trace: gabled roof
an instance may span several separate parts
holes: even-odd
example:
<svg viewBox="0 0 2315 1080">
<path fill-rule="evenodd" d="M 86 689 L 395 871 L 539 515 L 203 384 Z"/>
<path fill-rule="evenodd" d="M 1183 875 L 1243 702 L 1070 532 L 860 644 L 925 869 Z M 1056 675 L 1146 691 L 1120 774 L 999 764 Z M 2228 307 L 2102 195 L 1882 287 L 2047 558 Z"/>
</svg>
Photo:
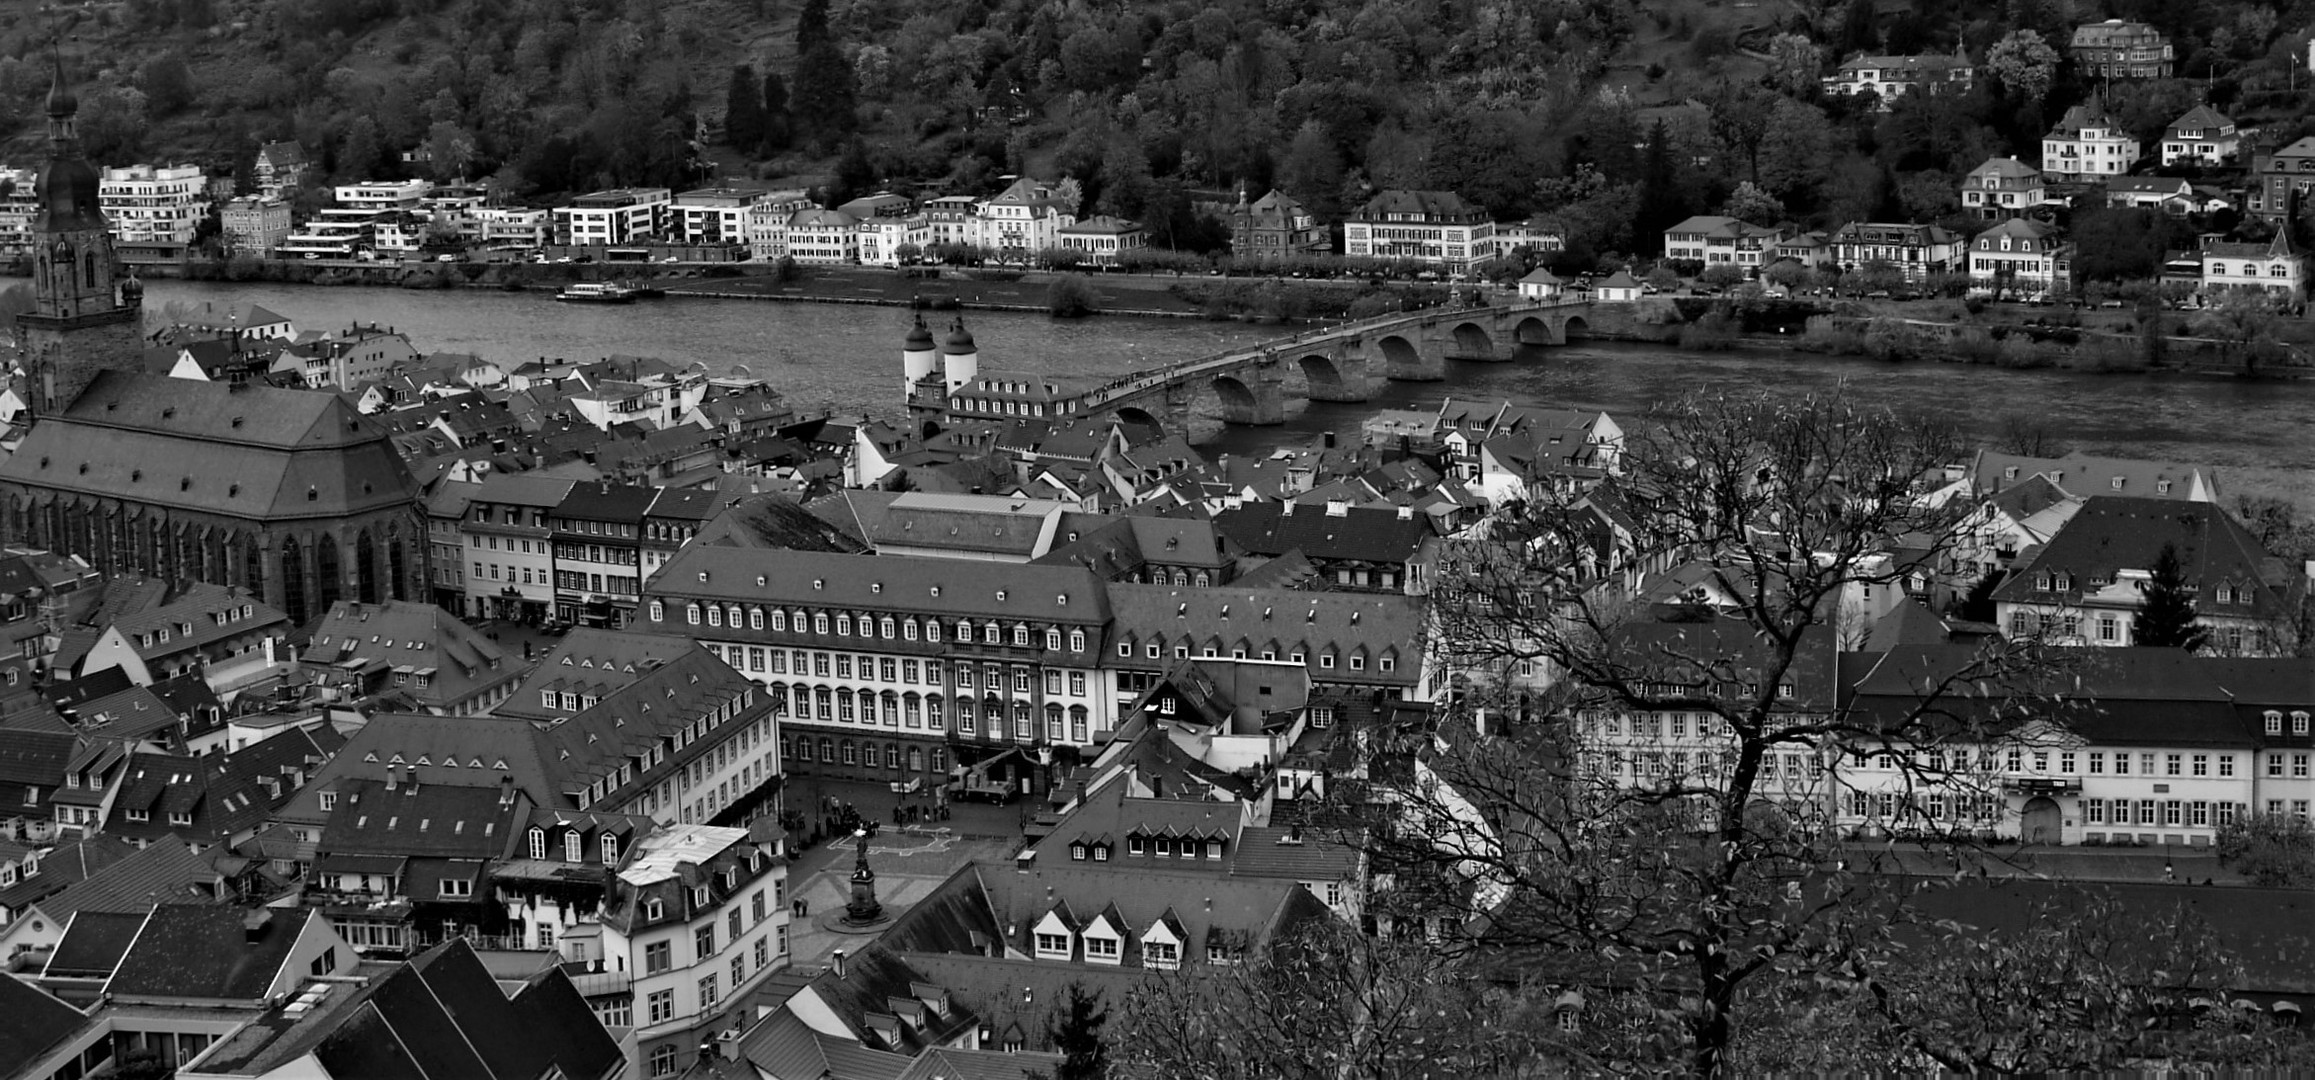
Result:
<svg viewBox="0 0 2315 1080">
<path fill-rule="evenodd" d="M 399 768 L 425 785 L 497 786 L 501 776 L 511 776 L 517 789 L 537 805 L 561 805 L 560 794 L 568 774 L 566 767 L 543 749 L 538 730 L 530 723 L 515 719 L 385 713 L 374 715 L 305 786 L 276 812 L 279 819 L 309 825 L 323 825 L 332 815 L 320 809 L 320 794 L 345 783 L 385 779 L 390 769 Z"/>
<path fill-rule="evenodd" d="M 67 841 L 41 854 L 36 862 L 37 873 L 28 877 L 20 877 L 16 884 L 0 891 L 0 907 L 18 915 L 32 905 L 81 883 L 104 869 L 137 853 L 138 849 L 118 836 L 100 836 Z"/>
<path fill-rule="evenodd" d="M 2006 180 L 2040 180 L 2042 175 L 2040 170 L 2014 157 L 1992 156 L 1968 173 L 1969 180 L 1980 181 L 1988 177 Z"/>
<path fill-rule="evenodd" d="M 1213 529 L 1247 552 L 1270 557 L 1298 549 L 1315 561 L 1346 560 L 1401 564 L 1413 560 L 1435 533 L 1429 520 L 1419 516 L 1402 517 L 1394 510 L 1351 506 L 1338 514 L 1332 508 L 1302 507 L 1289 512 L 1285 503 L 1255 502 L 1214 514 Z"/>
<path fill-rule="evenodd" d="M 41 973 L 46 977 L 110 978 L 147 920 L 149 912 L 103 912 L 81 911 L 70 916 L 64 935 L 50 954 Z"/>
<path fill-rule="evenodd" d="M 394 689 L 427 706 L 446 710 L 515 675 L 503 649 L 495 642 L 435 604 L 405 601 L 368 602 L 336 601 L 313 628 L 301 659 L 308 664 L 337 665 L 367 661 L 383 662 L 408 679 L 397 678 Z"/>
<path fill-rule="evenodd" d="M 136 372 L 102 372 L 68 409 L 36 426 L 12 456 L 0 463 L 0 477 L 35 487 L 259 520 L 327 519 L 407 505 L 417 496 L 416 488 L 384 429 L 331 393 L 178 379 Z"/>
<path fill-rule="evenodd" d="M 0 1061 L 19 1066 L 37 1060 L 48 1051 L 80 1033 L 89 1020 L 83 1013 L 28 982 L 11 976 L 0 979 Z"/>
<path fill-rule="evenodd" d="M 2205 104 L 2198 104 L 2170 123 L 2166 130 L 2173 132 L 2184 130 L 2201 130 L 2233 127 L 2235 122 Z"/>
<path fill-rule="evenodd" d="M 2120 570 L 2149 570 L 2166 544 L 2175 548 L 2186 580 L 2198 591 L 2197 608 L 2203 613 L 2269 617 L 2281 612 L 2287 598 L 2297 596 L 2296 576 L 2271 556 L 2256 536 L 2216 504 L 2140 497 L 2092 495 L 2054 537 L 2034 551 L 2019 570 L 1994 591 L 1994 600 L 2049 603 L 2081 596 L 2097 580 L 2113 581 Z M 2216 605 L 2215 589 L 2223 585 L 2250 596 L 2251 604 Z M 2054 589 L 2061 574 L 2070 579 L 2064 592 Z"/>
<path fill-rule="evenodd" d="M 38 902 L 38 909 L 54 920 L 62 921 L 77 911 L 120 912 L 143 911 L 165 902 L 223 901 L 224 876 L 217 871 L 209 857 L 192 853 L 184 844 L 156 843 L 106 866 L 77 885 Z M 42 872 L 47 873 L 47 861 L 43 859 Z"/>
<path fill-rule="evenodd" d="M 543 705 L 540 692 L 551 691 L 603 697 L 640 679 L 654 667 L 697 648 L 695 641 L 677 635 L 582 627 L 571 630 L 540 660 L 508 699 L 493 710 L 493 715 L 543 721 L 573 714 L 578 710 Z"/>
<path fill-rule="evenodd" d="M 339 782 L 337 806 L 316 848 L 320 855 L 370 854 L 403 857 L 486 859 L 499 856 L 518 814 L 527 817 L 529 808 L 519 797 L 513 805 L 503 804 L 500 786 L 454 786 L 432 783 L 400 781 L 389 791 L 384 781 L 359 779 Z"/>
<path fill-rule="evenodd" d="M 1113 614 L 1103 655 L 1114 655 L 1119 644 L 1132 644 L 1133 656 L 1116 656 L 1116 661 L 1139 667 L 1170 667 L 1174 662 L 1172 646 L 1188 647 L 1190 657 L 1201 656 L 1203 645 L 1213 645 L 1218 656 L 1227 656 L 1242 641 L 1252 657 L 1258 658 L 1266 642 L 1277 641 L 1279 661 L 1302 651 L 1312 680 L 1329 683 L 1411 683 L 1417 677 L 1424 640 L 1422 603 L 1416 598 L 1393 594 L 1326 592 L 1234 585 L 1202 589 L 1118 582 L 1107 587 Z M 1355 672 L 1341 658 L 1363 650 L 1370 659 L 1390 653 L 1398 657 L 1393 672 L 1382 672 L 1374 662 Z M 1161 658 L 1149 660 L 1144 645 L 1161 643 Z M 1338 657 L 1333 667 L 1322 666 L 1322 656 Z"/>
<path fill-rule="evenodd" d="M 548 969 L 507 993 L 464 938 L 454 938 L 359 986 L 330 984 L 321 999 L 297 1013 L 274 1009 L 213 1046 L 199 1061 L 204 1073 L 257 1077 L 273 1074 L 311 1053 L 325 1075 L 346 1080 L 532 1080 L 551 1075 L 577 1080 L 599 1080 L 623 1073 L 623 1053 L 560 969 Z"/>
<path fill-rule="evenodd" d="M 238 1002 L 264 999 L 313 911 L 299 907 L 246 910 L 228 905 L 162 904 L 153 908 L 104 989 L 115 998 L 193 999 Z M 244 932 L 250 921 L 263 920 L 257 930 Z"/>
<path fill-rule="evenodd" d="M 747 1031 L 742 1040 L 741 1052 L 745 1060 L 772 1077 L 831 1077 L 846 1080 L 895 1080 L 911 1069 L 913 1060 L 907 1055 L 871 1048 L 857 1041 L 814 1030 L 790 1011 L 782 1008 Z"/>
</svg>

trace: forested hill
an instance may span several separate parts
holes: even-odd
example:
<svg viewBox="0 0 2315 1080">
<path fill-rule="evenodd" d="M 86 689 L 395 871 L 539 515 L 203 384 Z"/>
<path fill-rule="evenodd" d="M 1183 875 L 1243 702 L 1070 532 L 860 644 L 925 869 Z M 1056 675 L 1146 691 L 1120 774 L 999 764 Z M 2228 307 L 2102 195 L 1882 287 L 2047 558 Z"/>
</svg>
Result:
<svg viewBox="0 0 2315 1080">
<path fill-rule="evenodd" d="M 1947 211 L 1955 177 L 1992 153 L 2032 153 L 2046 124 L 2089 93 L 2059 55 L 2076 22 L 2113 15 L 2149 20 L 2174 37 L 2183 78 L 2114 88 L 2108 102 L 2127 126 L 2158 126 L 2201 96 L 2283 130 L 2305 122 L 2283 89 L 2315 0 L 1967 0 L 1222 0 L 318 0 L 103 0 L 61 16 L 92 158 L 246 165 L 260 140 L 296 138 L 317 155 L 327 180 L 418 172 L 497 177 L 527 199 L 629 183 L 695 184 L 710 160 L 725 178 L 973 191 L 1020 170 L 1078 178 L 1091 210 L 1146 217 L 1173 240 L 1190 192 L 1283 187 L 1328 217 L 1380 187 L 1451 187 L 1501 215 L 1556 212 L 1581 244 L 1624 250 L 1658 218 L 1724 206 L 1741 180 L 1794 221 L 1889 215 L 1928 219 Z M 1992 72 L 1972 92 L 1877 115 L 1820 95 L 1815 78 L 1847 54 L 1967 51 Z M 0 101 L 16 134 L 10 160 L 28 163 L 36 153 L 46 24 L 21 0 L 1 28 Z"/>
</svg>

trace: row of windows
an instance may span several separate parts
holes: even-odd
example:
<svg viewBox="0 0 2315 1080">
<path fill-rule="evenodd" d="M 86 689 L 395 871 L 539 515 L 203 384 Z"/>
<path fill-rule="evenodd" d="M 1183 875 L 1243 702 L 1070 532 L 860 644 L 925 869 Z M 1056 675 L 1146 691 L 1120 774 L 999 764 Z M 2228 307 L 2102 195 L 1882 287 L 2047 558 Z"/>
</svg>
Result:
<svg viewBox="0 0 2315 1080">
<path fill-rule="evenodd" d="M 2087 825 L 2152 825 L 2205 827 L 2232 824 L 2239 812 L 2247 814 L 2247 808 L 2233 802 L 2222 802 L 2142 799 L 2135 802 L 2136 815 L 2133 823 L 2133 800 L 2087 798 L 2082 801 L 2083 822 Z"/>
<path fill-rule="evenodd" d="M 564 833 L 562 859 L 566 862 L 575 863 L 584 862 L 584 838 L 581 832 L 574 829 Z M 544 828 L 535 826 L 528 830 L 528 846 L 530 859 L 543 862 L 548 856 L 548 835 Z M 616 867 L 619 855 L 619 842 L 615 835 L 605 833 L 600 838 L 601 860 L 606 867 Z"/>
<path fill-rule="evenodd" d="M 772 648 L 701 642 L 735 670 L 750 673 L 788 674 L 869 680 L 942 689 L 950 669 L 944 661 Z M 1086 697 L 1089 684 L 1086 672 L 1041 669 L 1044 694 L 1060 697 L 1066 685 L 1069 696 Z M 992 693 L 1006 689 L 1008 665 L 990 662 L 979 667 L 981 686 Z M 1015 665 L 1010 667 L 1010 682 L 1013 693 L 1034 694 L 1039 680 L 1034 667 Z M 971 661 L 957 661 L 953 669 L 956 689 L 974 690 L 977 670 Z"/>
<path fill-rule="evenodd" d="M 794 754 L 788 759 L 808 764 L 814 760 L 814 750 L 820 763 L 879 768 L 879 750 L 881 746 L 881 767 L 894 770 L 905 769 L 910 772 L 945 773 L 948 767 L 948 753 L 944 746 L 903 746 L 895 743 L 860 742 L 823 736 L 815 740 L 808 736 L 798 736 L 790 748 L 787 737 L 783 735 L 783 755 Z"/>
<path fill-rule="evenodd" d="M 750 605 L 687 602 L 684 618 L 689 625 L 726 626 L 751 629 L 852 637 L 895 639 L 939 643 L 942 639 L 943 623 L 936 619 L 886 615 L 879 617 L 863 613 L 816 611 Z M 1009 645 L 1025 648 L 1032 647 L 1037 635 L 1029 624 L 1019 622 L 1007 628 L 992 620 L 978 625 L 961 617 L 953 624 L 954 640 L 961 644 Z M 1065 640 L 1069 651 L 1084 652 L 1086 636 L 1082 628 L 1063 629 L 1049 626 L 1042 631 L 1043 648 L 1049 651 L 1061 651 Z M 652 622 L 665 620 L 665 602 L 653 600 L 648 611 Z"/>
<path fill-rule="evenodd" d="M 884 727 L 945 731 L 944 698 L 932 695 L 903 694 L 799 685 L 792 688 L 776 682 L 766 687 L 774 701 L 784 706 L 792 719 L 875 725 L 880 721 Z M 990 736 L 1004 737 L 1008 708 L 1005 702 L 992 698 L 977 702 L 968 697 L 958 697 L 954 704 L 957 733 L 977 736 L 985 719 Z M 1044 738 L 1050 741 L 1088 742 L 1091 712 L 1083 705 L 1046 704 Z M 1038 739 L 1034 707 L 1026 701 L 1011 701 L 1012 737 L 1022 742 Z"/>
</svg>

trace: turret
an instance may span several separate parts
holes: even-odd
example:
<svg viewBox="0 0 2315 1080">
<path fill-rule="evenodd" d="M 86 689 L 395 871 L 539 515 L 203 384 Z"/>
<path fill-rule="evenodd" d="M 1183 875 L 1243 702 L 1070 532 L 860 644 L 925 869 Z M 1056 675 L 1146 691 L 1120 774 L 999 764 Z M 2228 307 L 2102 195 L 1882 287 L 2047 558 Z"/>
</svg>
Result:
<svg viewBox="0 0 2315 1080">
<path fill-rule="evenodd" d="M 915 317 L 913 326 L 906 338 L 903 355 L 905 376 L 904 397 L 914 394 L 918 385 L 933 374 L 938 364 L 938 354 L 934 340 L 920 313 Z"/>
<path fill-rule="evenodd" d="M 971 334 L 965 328 L 960 315 L 953 324 L 943 349 L 942 365 L 947 392 L 952 396 L 961 388 L 977 378 L 977 347 Z"/>
</svg>

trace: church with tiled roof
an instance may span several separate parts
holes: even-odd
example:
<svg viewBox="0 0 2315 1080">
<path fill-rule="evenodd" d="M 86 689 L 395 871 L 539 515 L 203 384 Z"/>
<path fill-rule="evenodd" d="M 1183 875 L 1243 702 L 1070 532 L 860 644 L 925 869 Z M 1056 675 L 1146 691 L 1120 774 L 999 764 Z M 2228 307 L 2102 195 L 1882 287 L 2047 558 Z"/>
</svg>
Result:
<svg viewBox="0 0 2315 1080">
<path fill-rule="evenodd" d="M 0 470 L 0 534 L 7 541 L 80 556 L 101 571 L 243 587 L 301 624 L 341 599 L 368 602 L 423 597 L 427 575 L 426 523 L 416 486 L 383 429 L 332 394 L 173 378 L 144 372 L 141 360 L 142 286 L 116 262 L 93 171 L 80 156 L 74 129 L 77 106 L 58 67 L 49 102 L 50 152 L 37 183 L 35 310 L 19 316 L 27 353 L 24 384 L 33 425 Z"/>
</svg>

